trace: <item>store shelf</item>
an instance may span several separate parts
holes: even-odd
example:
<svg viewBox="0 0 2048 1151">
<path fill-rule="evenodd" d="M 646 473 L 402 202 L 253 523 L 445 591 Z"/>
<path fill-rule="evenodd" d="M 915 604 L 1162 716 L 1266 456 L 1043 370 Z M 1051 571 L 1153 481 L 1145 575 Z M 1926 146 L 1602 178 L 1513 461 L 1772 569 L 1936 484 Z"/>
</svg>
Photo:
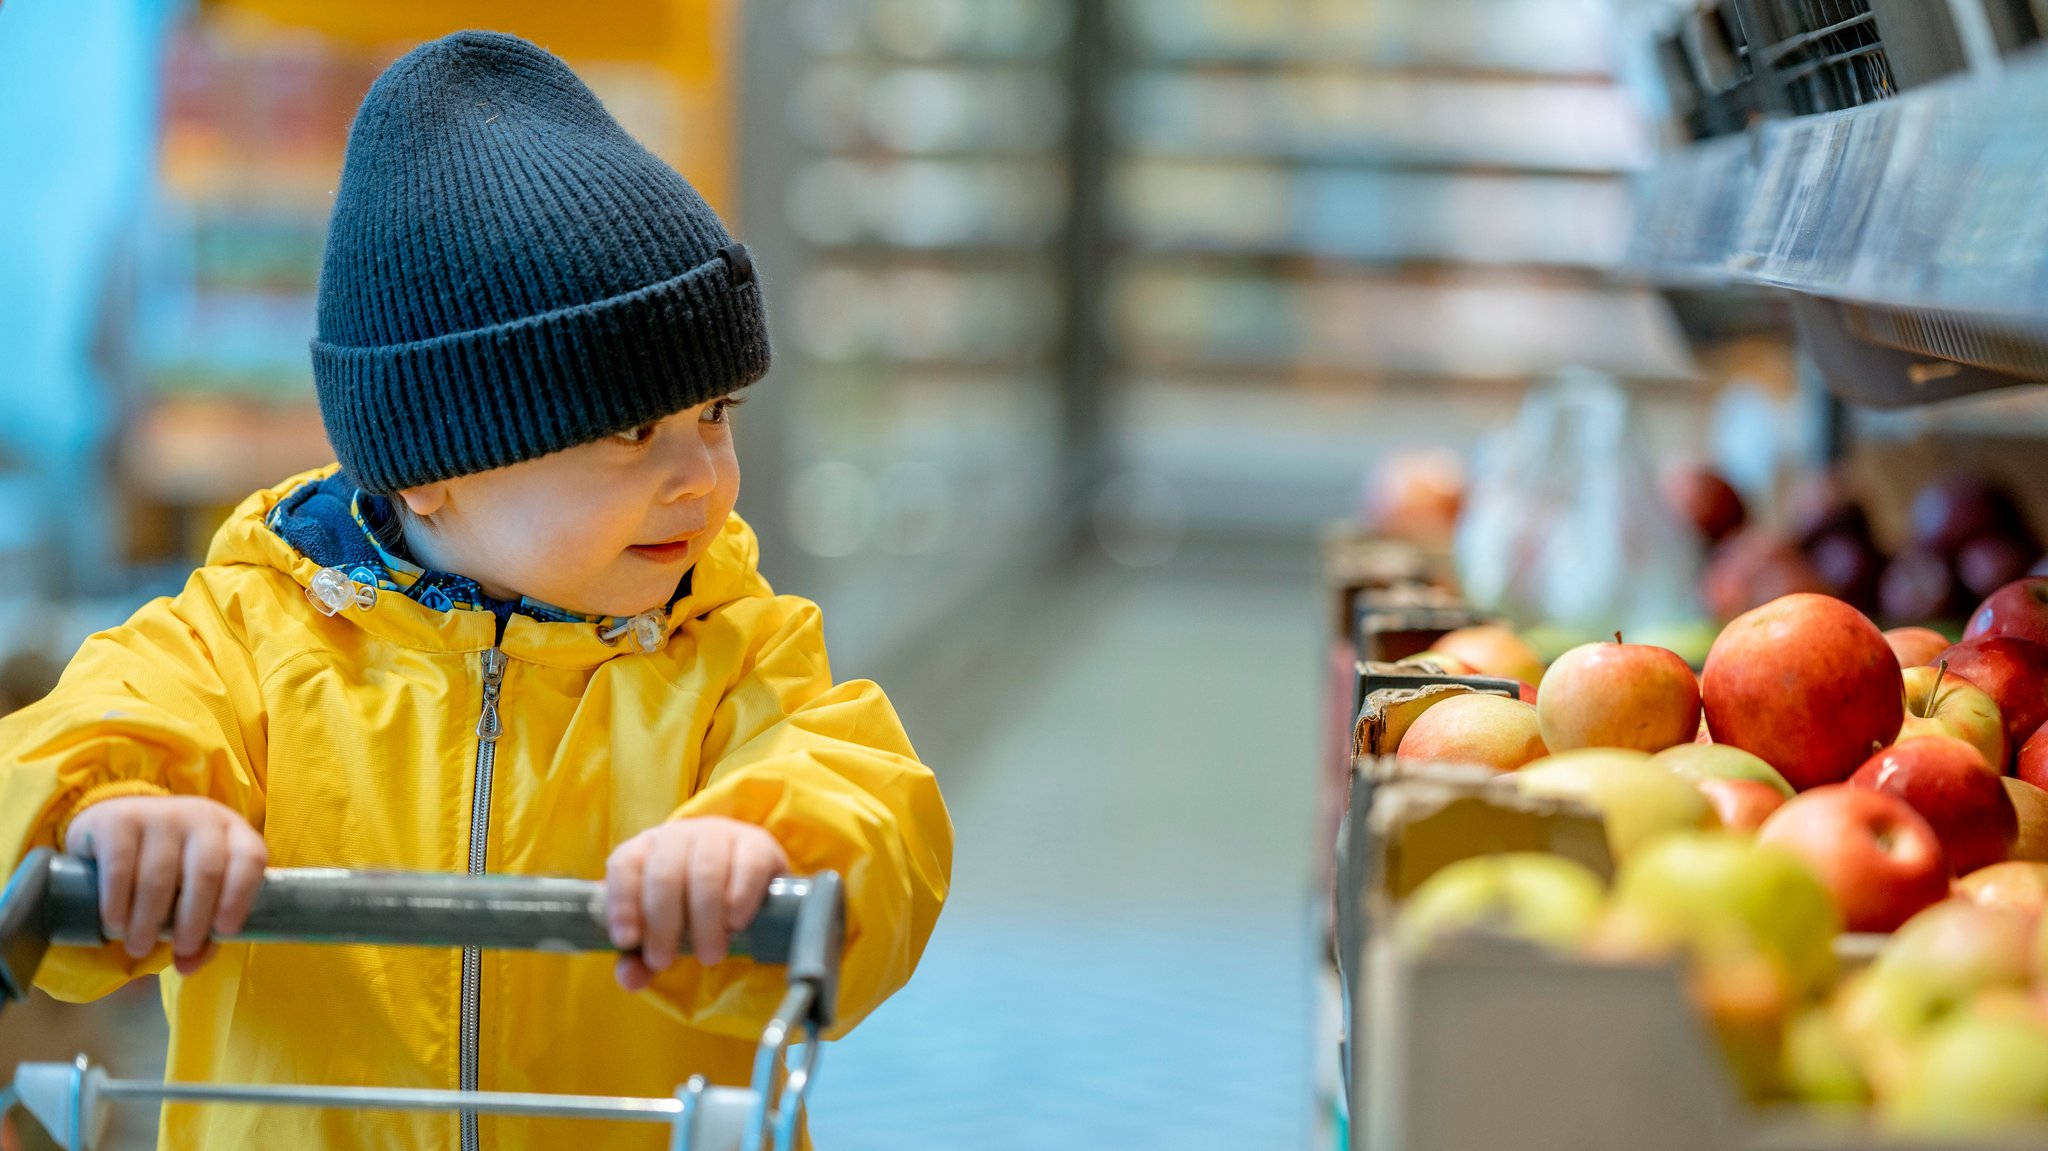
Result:
<svg viewBox="0 0 2048 1151">
<path fill-rule="evenodd" d="M 1663 284 L 1753 283 L 1896 310 L 1964 316 L 1994 330 L 2048 337 L 2048 217 L 2039 209 L 2048 174 L 2048 54 L 2038 48 L 2011 60 L 2003 74 L 1987 78 L 1958 77 L 1847 111 L 1766 121 L 1744 134 L 1705 142 L 1658 164 L 1638 182 L 1636 223 L 1625 264 L 1643 277 Z M 1903 347 L 1922 341 L 1901 330 L 1886 342 Z"/>
</svg>

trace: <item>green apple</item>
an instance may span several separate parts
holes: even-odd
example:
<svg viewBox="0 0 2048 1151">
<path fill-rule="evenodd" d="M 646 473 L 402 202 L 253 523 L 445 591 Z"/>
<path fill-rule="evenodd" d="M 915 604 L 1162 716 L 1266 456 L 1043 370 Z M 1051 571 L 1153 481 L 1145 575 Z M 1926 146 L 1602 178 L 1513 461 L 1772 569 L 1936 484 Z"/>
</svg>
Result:
<svg viewBox="0 0 2048 1151">
<path fill-rule="evenodd" d="M 1783 966 L 1795 996 L 1807 996 L 1830 980 L 1836 967 L 1832 941 L 1840 929 L 1841 917 L 1822 883 L 1797 856 L 1730 832 L 1670 834 L 1626 862 L 1617 873 L 1613 903 L 1618 911 L 1660 923 L 1698 950 L 1757 948 L 1771 955 Z"/>
<path fill-rule="evenodd" d="M 1961 899 L 1949 899 L 1920 911 L 1895 931 L 1873 964 L 1881 972 L 1915 971 L 1942 982 L 1960 995 L 1990 988 L 2024 986 L 2032 974 L 2034 924 L 2028 915 L 2006 908 L 1979 904 Z"/>
<path fill-rule="evenodd" d="M 1913 1058 L 1911 1072 L 1895 1095 L 1881 1100 L 1880 1117 L 1891 1127 L 1920 1134 L 1949 1137 L 1989 1131 L 2048 1112 L 2048 1027 L 2008 1017 L 1991 1017 L 1975 1012 L 1961 1012 L 1931 1029 Z"/>
<path fill-rule="evenodd" d="M 1561 949 L 1572 949 L 1584 940 L 1601 912 L 1605 889 L 1599 876 L 1582 863 L 1547 853 L 1521 852 L 1471 857 L 1446 866 L 1419 885 L 1400 909 L 1397 930 L 1399 940 L 1416 949 L 1444 936 L 1465 931 L 1483 931 L 1526 939 Z"/>
<path fill-rule="evenodd" d="M 1661 837 L 1682 831 L 1718 828 L 1720 821 L 1708 799 L 1689 781 L 1658 766 L 1643 752 L 1604 748 L 1586 748 L 1562 753 L 1529 763 L 1517 773 L 1518 786 L 1525 794 L 1573 799 L 1600 811 L 1605 824 L 1610 850 L 1617 862 L 1626 861 L 1632 854 Z"/>
<path fill-rule="evenodd" d="M 1923 969 L 1903 968 L 1887 970 L 1874 965 L 1851 974 L 1828 1005 L 1834 1024 L 1878 1098 L 1888 1097 L 1904 1087 L 1912 1078 L 1914 1057 L 1923 1038 L 1967 1002 L 1971 993 L 1949 978 Z"/>
<path fill-rule="evenodd" d="M 1806 1104 L 1836 1108 L 1860 1108 L 1868 1103 L 1871 1093 L 1848 1043 L 1827 1011 L 1815 1007 L 1800 1014 L 1786 1029 L 1781 1080 L 1792 1095 Z"/>
<path fill-rule="evenodd" d="M 1655 754 L 1654 761 L 1693 781 L 1711 778 L 1764 782 L 1789 800 L 1796 792 L 1778 771 L 1759 757 L 1731 745 L 1707 743 L 1689 743 L 1668 748 Z"/>
</svg>

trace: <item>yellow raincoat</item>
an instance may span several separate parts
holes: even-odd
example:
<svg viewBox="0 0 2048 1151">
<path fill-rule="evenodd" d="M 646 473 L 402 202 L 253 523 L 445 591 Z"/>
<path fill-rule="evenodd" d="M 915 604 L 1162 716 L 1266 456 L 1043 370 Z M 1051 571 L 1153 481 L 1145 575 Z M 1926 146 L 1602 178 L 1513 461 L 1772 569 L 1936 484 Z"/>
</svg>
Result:
<svg viewBox="0 0 2048 1151">
<path fill-rule="evenodd" d="M 265 836 L 272 866 L 468 871 L 476 831 L 490 872 L 600 878 L 614 846 L 665 819 L 720 815 L 762 825 L 783 845 L 797 873 L 836 868 L 845 877 L 849 914 L 837 1029 L 848 1029 L 908 979 L 933 928 L 949 884 L 952 830 L 932 773 L 919 763 L 889 702 L 871 682 L 832 682 L 814 604 L 773 594 L 759 573 L 753 532 L 735 517 L 697 565 L 689 594 L 673 608 L 667 646 L 648 655 L 603 643 L 592 626 L 513 616 L 502 637 L 501 728 L 487 787 L 481 787 L 478 724 L 496 621 L 489 611 L 437 611 L 390 592 L 328 618 L 302 592 L 318 568 L 265 526 L 265 513 L 312 473 L 251 497 L 228 520 L 186 588 L 86 643 L 49 699 L 0 721 L 0 862 L 9 869 L 28 847 L 58 844 L 67 821 L 88 803 L 113 796 L 165 792 L 211 797 L 239 811 Z M 683 958 L 641 995 L 614 984 L 612 956 L 486 952 L 468 1005 L 460 949 L 229 944 L 190 978 L 169 971 L 167 947 L 136 963 L 117 949 L 53 949 L 38 982 L 59 999 L 87 1000 L 157 970 L 171 1026 L 170 1079 L 457 1088 L 471 1059 L 478 1090 L 667 1096 L 695 1073 L 729 1086 L 748 1082 L 754 1042 L 784 988 L 781 971 L 732 960 L 711 970 Z M 161 1145 L 173 1148 L 461 1148 L 457 1116 L 177 1104 L 164 1110 Z M 668 1132 L 659 1125 L 484 1117 L 476 1141 L 483 1149 L 664 1147 Z M 476 1037 L 464 1043 L 464 1006 L 475 1009 Z"/>
</svg>

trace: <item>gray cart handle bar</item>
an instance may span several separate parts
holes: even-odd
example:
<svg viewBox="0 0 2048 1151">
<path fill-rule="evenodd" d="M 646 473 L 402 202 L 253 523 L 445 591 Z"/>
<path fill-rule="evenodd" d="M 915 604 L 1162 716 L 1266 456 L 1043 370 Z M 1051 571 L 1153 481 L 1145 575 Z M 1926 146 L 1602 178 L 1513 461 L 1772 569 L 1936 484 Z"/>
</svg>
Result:
<svg viewBox="0 0 2048 1151">
<path fill-rule="evenodd" d="M 118 1098 L 166 1098 L 379 1109 L 447 1109 L 648 1119 L 672 1123 L 676 1147 L 793 1148 L 824 1032 L 833 1021 L 844 929 L 843 892 L 838 874 L 824 871 L 811 877 L 777 877 L 753 923 L 730 939 L 731 954 L 786 968 L 789 990 L 762 1034 L 749 1089 L 710 1088 L 697 1079 L 668 1101 L 576 1099 L 534 1095 L 293 1087 L 270 1088 L 168 1084 L 159 1087 L 108 1080 L 88 1063 L 21 1066 L 14 1081 L 24 1103 L 72 1148 L 90 1148 L 105 1125 L 105 1107 Z M 259 942 L 341 943 L 561 951 L 611 951 L 603 883 L 576 879 L 311 869 L 269 869 L 241 933 L 216 939 Z M 40 849 L 30 852 L 0 891 L 0 1008 L 27 995 L 49 945 L 103 945 L 94 863 Z M 804 1041 L 803 1065 L 784 1069 L 784 1057 L 795 1041 Z M 737 1138 L 727 1142 L 728 1116 L 737 1126 Z"/>
</svg>

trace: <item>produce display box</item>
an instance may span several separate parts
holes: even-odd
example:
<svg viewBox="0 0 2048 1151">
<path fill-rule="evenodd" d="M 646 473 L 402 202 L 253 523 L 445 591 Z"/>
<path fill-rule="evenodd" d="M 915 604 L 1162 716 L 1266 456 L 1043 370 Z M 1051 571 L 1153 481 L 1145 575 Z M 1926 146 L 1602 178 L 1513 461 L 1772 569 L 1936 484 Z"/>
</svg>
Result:
<svg viewBox="0 0 2048 1151">
<path fill-rule="evenodd" d="M 1859 1121 L 1795 1106 L 1759 1107 L 1745 1101 L 1706 1024 L 1686 998 L 1678 965 L 1609 965 L 1562 957 L 1509 941 L 1467 939 L 1415 956 L 1377 929 L 1424 879 L 1458 859 L 1508 851 L 1546 851 L 1577 859 L 1604 875 L 1612 871 L 1598 814 L 1572 802 L 1523 796 L 1488 769 L 1414 765 L 1369 755 L 1358 760 L 1351 775 L 1350 802 L 1338 841 L 1338 939 L 1345 1017 L 1343 1059 L 1353 1151 L 1783 1151 L 1932 1151 L 2048 1146 L 2048 1125 L 2016 1127 L 1971 1140 L 1915 1140 L 1878 1131 Z M 1842 936 L 1835 950 L 1847 967 L 1869 959 L 1879 937 Z"/>
</svg>

